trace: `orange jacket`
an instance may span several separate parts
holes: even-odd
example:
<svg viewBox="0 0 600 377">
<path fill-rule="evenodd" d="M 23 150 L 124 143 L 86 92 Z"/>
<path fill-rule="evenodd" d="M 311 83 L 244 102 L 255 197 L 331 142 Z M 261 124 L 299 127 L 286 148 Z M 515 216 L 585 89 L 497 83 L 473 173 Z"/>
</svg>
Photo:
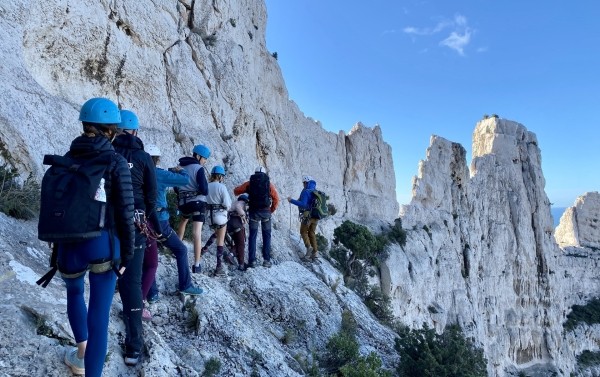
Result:
<svg viewBox="0 0 600 377">
<path fill-rule="evenodd" d="M 277 209 L 279 202 L 279 196 L 275 187 L 272 182 L 271 184 L 270 182 L 270 196 L 272 200 L 272 205 L 271 203 L 270 212 L 272 213 Z M 249 186 L 250 181 L 247 181 L 242 184 L 234 188 L 234 194 L 237 196 L 243 193 L 246 193 Z"/>
</svg>

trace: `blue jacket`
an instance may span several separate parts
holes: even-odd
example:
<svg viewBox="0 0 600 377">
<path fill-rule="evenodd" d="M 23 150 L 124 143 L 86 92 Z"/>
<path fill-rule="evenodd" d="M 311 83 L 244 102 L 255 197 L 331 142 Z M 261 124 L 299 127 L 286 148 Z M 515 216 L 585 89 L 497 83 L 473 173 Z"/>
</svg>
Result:
<svg viewBox="0 0 600 377">
<path fill-rule="evenodd" d="M 301 213 L 307 210 L 311 210 L 312 200 L 312 193 L 316 188 L 316 183 L 313 179 L 307 183 L 307 187 L 302 190 L 299 200 L 295 200 L 293 199 L 289 202 L 299 207 L 299 210 Z"/>
<path fill-rule="evenodd" d="M 169 187 L 181 186 L 187 184 L 189 180 L 188 174 L 183 170 L 177 173 L 165 170 L 157 167 L 156 169 L 157 187 L 157 197 L 156 204 L 159 221 L 168 221 L 169 217 L 168 207 L 166 195 L 166 189 Z"/>
</svg>

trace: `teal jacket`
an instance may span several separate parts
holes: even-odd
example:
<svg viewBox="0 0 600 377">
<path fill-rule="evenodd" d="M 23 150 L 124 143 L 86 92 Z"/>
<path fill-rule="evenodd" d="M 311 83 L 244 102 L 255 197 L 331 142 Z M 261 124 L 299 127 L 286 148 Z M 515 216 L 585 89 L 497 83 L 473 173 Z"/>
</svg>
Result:
<svg viewBox="0 0 600 377">
<path fill-rule="evenodd" d="M 166 195 L 167 188 L 186 185 L 189 181 L 189 177 L 185 170 L 182 170 L 178 173 L 165 170 L 157 167 L 156 169 L 157 189 L 157 194 L 156 207 L 158 214 L 159 222 L 168 221 L 169 217 L 168 207 Z"/>
</svg>

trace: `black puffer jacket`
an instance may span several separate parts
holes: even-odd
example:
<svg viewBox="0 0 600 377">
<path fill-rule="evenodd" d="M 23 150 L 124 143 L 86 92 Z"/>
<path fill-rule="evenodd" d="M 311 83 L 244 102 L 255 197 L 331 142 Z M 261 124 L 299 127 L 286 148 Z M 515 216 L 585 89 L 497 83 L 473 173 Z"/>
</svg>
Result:
<svg viewBox="0 0 600 377">
<path fill-rule="evenodd" d="M 157 213 L 155 210 L 156 206 L 157 190 L 157 184 L 155 166 L 151 157 L 144 149 L 143 142 L 137 137 L 125 132 L 115 138 L 112 144 L 116 151 L 124 157 L 129 163 L 131 173 L 135 206 L 135 209 L 144 210 L 154 230 L 160 234 L 162 233 Z"/>
<path fill-rule="evenodd" d="M 134 201 L 132 187 L 131 175 L 126 161 L 122 156 L 115 152 L 110 142 L 106 137 L 100 136 L 93 137 L 81 136 L 73 140 L 67 156 L 77 157 L 77 156 L 93 154 L 95 152 L 114 151 L 114 157 L 111 165 L 104 175 L 109 213 L 106 229 L 115 230 L 120 242 L 121 262 L 121 266 L 126 266 L 133 256 L 135 235 L 135 229 L 133 219 Z"/>
</svg>

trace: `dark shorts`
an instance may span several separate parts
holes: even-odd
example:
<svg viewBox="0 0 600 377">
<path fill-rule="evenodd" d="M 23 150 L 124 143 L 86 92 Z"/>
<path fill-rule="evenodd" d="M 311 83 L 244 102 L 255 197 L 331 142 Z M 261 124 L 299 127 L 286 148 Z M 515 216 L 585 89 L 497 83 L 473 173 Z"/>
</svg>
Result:
<svg viewBox="0 0 600 377">
<path fill-rule="evenodd" d="M 206 206 L 207 208 L 206 202 L 202 201 L 190 201 L 178 207 L 181 214 L 184 218 L 188 219 L 191 217 L 193 222 L 205 222 Z"/>
</svg>

